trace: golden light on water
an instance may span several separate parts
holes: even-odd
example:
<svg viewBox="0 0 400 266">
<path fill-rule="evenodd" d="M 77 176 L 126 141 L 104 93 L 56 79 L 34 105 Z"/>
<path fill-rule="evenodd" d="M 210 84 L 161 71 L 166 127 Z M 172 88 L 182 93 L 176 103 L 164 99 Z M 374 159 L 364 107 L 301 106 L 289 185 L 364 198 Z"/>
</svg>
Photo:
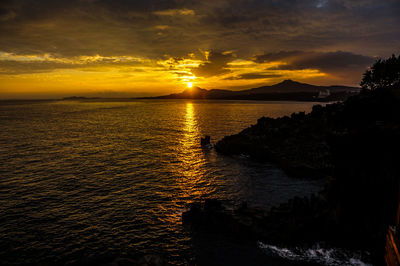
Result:
<svg viewBox="0 0 400 266">
<path fill-rule="evenodd" d="M 209 194 L 213 190 L 212 186 L 206 185 L 209 181 L 204 179 L 205 175 L 204 170 L 205 158 L 200 146 L 200 134 L 196 117 L 195 106 L 192 102 L 187 102 L 185 105 L 185 114 L 183 119 L 184 123 L 182 128 L 183 134 L 178 146 L 178 158 L 181 163 L 178 170 L 181 176 L 177 181 L 182 191 L 180 196 L 184 198 L 198 200 L 203 196 Z"/>
<path fill-rule="evenodd" d="M 184 134 L 181 141 L 182 151 L 181 155 L 182 154 L 188 155 L 183 158 L 183 161 L 188 163 L 189 165 L 192 161 L 192 158 L 187 158 L 192 154 L 188 151 L 191 151 L 196 145 L 196 140 L 200 138 L 197 126 L 197 122 L 195 116 L 194 108 L 193 103 L 189 102 L 186 103 L 185 121 L 183 130 Z"/>
</svg>

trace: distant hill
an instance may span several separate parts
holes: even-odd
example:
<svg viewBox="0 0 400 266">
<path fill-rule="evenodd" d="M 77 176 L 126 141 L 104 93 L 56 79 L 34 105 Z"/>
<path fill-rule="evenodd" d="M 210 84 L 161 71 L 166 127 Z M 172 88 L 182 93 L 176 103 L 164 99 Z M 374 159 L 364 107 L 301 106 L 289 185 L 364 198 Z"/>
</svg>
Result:
<svg viewBox="0 0 400 266">
<path fill-rule="evenodd" d="M 98 97 L 90 97 L 76 96 L 73 96 L 69 97 L 65 97 L 60 100 L 82 100 L 97 99 L 101 99 Z"/>
<path fill-rule="evenodd" d="M 324 101 L 343 100 L 352 95 L 360 93 L 360 88 L 356 87 L 338 86 L 319 86 L 302 83 L 290 80 L 285 80 L 280 83 L 272 85 L 238 91 L 212 89 L 210 90 L 203 89 L 198 87 L 182 91 L 184 92 L 155 97 L 147 97 L 145 98 L 158 99 L 209 99 L 254 100 L 282 100 L 305 101 Z"/>
</svg>

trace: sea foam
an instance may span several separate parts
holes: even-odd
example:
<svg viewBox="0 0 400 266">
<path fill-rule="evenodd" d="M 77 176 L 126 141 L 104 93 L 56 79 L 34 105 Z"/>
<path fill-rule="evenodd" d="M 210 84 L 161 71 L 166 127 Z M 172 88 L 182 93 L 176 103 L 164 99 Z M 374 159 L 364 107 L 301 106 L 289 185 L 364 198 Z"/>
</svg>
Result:
<svg viewBox="0 0 400 266">
<path fill-rule="evenodd" d="M 266 244 L 259 241 L 258 243 L 258 247 L 263 250 L 266 254 L 274 256 L 293 261 L 300 261 L 312 263 L 317 263 L 323 265 L 335 266 L 336 265 L 348 265 L 367 266 L 372 265 L 361 261 L 361 254 L 350 253 L 338 248 L 322 248 L 317 244 L 311 248 L 303 249 L 305 248 L 291 248 L 279 247 L 272 245 Z"/>
</svg>

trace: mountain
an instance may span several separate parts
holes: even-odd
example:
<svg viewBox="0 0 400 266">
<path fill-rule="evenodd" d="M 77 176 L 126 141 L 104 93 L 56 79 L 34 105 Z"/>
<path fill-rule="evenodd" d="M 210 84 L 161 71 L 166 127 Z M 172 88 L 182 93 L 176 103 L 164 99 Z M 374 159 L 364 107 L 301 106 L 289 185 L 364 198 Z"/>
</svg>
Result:
<svg viewBox="0 0 400 266">
<path fill-rule="evenodd" d="M 302 83 L 290 80 L 285 80 L 273 85 L 265 86 L 239 91 L 224 90 L 214 89 L 208 90 L 197 87 L 190 89 L 185 89 L 182 93 L 178 93 L 155 97 L 147 97 L 145 98 L 160 99 L 209 99 L 254 100 L 282 100 L 305 101 L 326 101 L 343 100 L 352 95 L 360 93 L 360 88 L 356 87 L 338 86 L 319 86 Z"/>
<path fill-rule="evenodd" d="M 359 90 L 359 88 L 352 87 L 338 86 L 319 86 L 302 83 L 290 80 L 285 80 L 280 83 L 269 86 L 266 86 L 255 88 L 248 90 L 249 92 L 254 93 L 269 93 L 273 92 L 276 93 L 299 92 L 317 92 L 328 89 L 335 92 L 339 91 L 354 90 L 354 89 Z"/>
</svg>

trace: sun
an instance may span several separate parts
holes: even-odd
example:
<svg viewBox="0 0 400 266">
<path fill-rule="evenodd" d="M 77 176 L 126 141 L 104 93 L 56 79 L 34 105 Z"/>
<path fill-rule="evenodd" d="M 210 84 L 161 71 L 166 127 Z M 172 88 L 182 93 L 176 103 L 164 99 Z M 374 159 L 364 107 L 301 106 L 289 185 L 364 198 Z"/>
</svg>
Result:
<svg viewBox="0 0 400 266">
<path fill-rule="evenodd" d="M 187 86 L 188 88 L 192 88 L 193 86 L 192 82 L 187 82 Z"/>
</svg>

